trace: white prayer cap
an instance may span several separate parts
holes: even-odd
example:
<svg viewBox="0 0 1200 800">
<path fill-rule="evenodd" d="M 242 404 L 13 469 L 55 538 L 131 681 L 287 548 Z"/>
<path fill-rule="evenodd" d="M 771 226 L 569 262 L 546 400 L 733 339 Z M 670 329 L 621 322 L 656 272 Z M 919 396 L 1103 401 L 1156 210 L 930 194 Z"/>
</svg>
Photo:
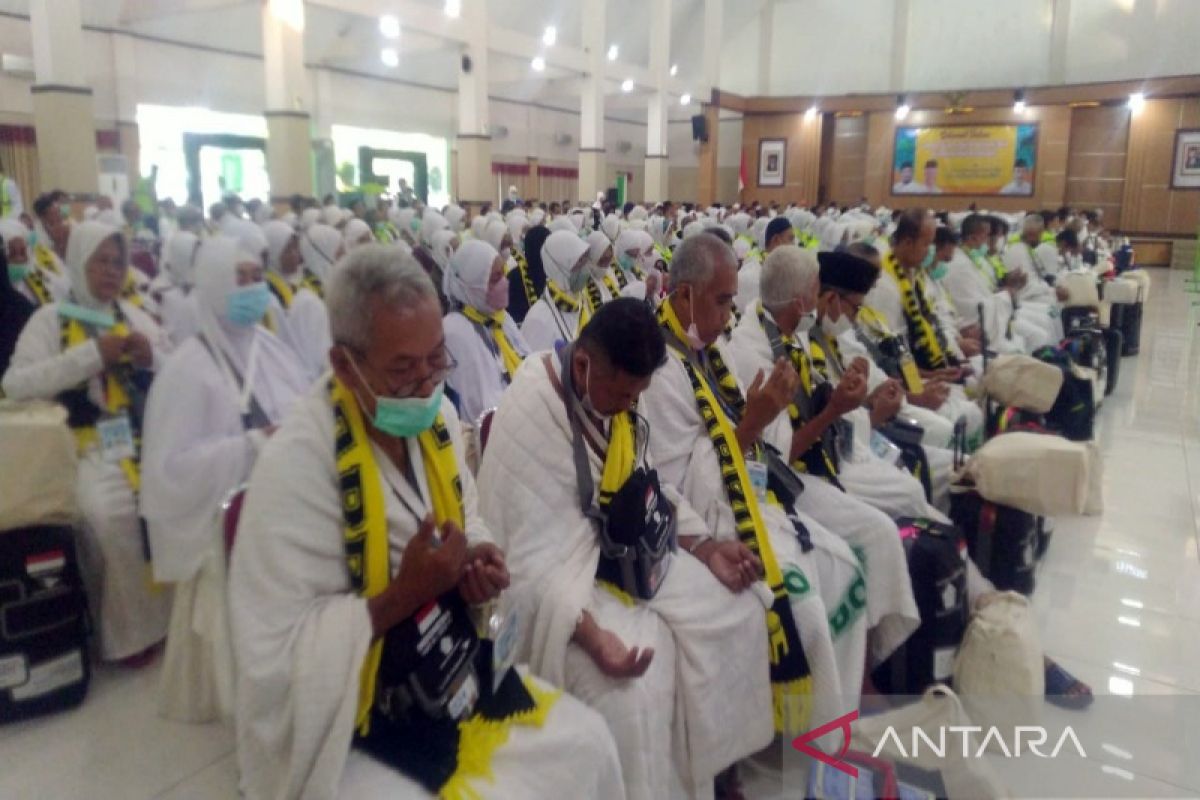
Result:
<svg viewBox="0 0 1200 800">
<path fill-rule="evenodd" d="M 304 266 L 314 274 L 320 281 L 325 282 L 331 277 L 333 266 L 343 253 L 341 233 L 333 227 L 318 223 L 309 227 L 300 237 L 300 248 Z"/>
<path fill-rule="evenodd" d="M 743 261 L 751 249 L 751 244 L 743 237 L 738 236 L 733 243 L 733 249 L 739 261 Z"/>
<path fill-rule="evenodd" d="M 115 238 L 121 248 L 123 262 L 127 263 L 127 251 L 126 244 L 119 228 L 96 221 L 85 221 L 71 226 L 66 255 L 66 265 L 68 269 L 72 292 L 75 302 L 89 308 L 98 309 L 106 306 L 91 294 L 86 275 L 86 265 L 104 241 Z"/>
<path fill-rule="evenodd" d="M 191 286 L 194 282 L 194 269 L 197 249 L 200 243 L 199 237 L 192 233 L 185 231 L 178 231 L 170 236 L 166 243 L 162 256 L 163 265 L 173 284 L 178 287 L 182 288 Z"/>
<path fill-rule="evenodd" d="M 450 298 L 460 304 L 474 308 L 486 314 L 492 312 L 487 303 L 487 291 L 494 262 L 499 256 L 497 250 L 489 244 L 479 239 L 473 239 L 466 242 L 452 255 L 444 272 L 443 291 Z"/>
<path fill-rule="evenodd" d="M 569 292 L 570 276 L 576 269 L 581 267 L 588 254 L 588 245 L 575 233 L 556 229 L 549 235 L 542 247 L 541 254 L 543 266 L 548 280 L 552 280 L 561 290 Z"/>
<path fill-rule="evenodd" d="M 343 232 L 344 251 L 349 252 L 359 245 L 372 243 L 374 239 L 370 226 L 364 221 L 355 217 L 347 223 Z M 366 241 L 362 240 L 366 237 Z"/>
</svg>

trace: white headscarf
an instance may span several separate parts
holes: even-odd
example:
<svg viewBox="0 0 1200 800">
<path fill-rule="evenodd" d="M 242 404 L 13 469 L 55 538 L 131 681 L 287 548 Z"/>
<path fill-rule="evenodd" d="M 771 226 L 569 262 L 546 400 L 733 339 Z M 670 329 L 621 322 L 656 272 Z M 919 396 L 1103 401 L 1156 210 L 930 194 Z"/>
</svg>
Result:
<svg viewBox="0 0 1200 800">
<path fill-rule="evenodd" d="M 589 233 L 586 240 L 589 248 L 588 254 L 590 263 L 599 267 L 599 260 L 606 250 L 613 246 L 613 243 L 605 233 L 601 231 L 594 231 Z"/>
<path fill-rule="evenodd" d="M 426 209 L 422 218 L 421 233 L 421 242 L 427 247 L 432 247 L 434 242 L 434 235 L 439 232 L 448 228 L 449 224 L 445 217 L 433 209 Z"/>
<path fill-rule="evenodd" d="M 0 236 L 3 240 L 5 247 L 10 240 L 17 238 L 25 239 L 28 244 L 31 233 L 22 223 L 15 219 L 0 219 Z"/>
<path fill-rule="evenodd" d="M 523 239 L 524 233 L 528 227 L 532 227 L 531 222 L 525 215 L 513 212 L 515 213 L 510 214 L 507 220 L 508 231 L 515 245 Z"/>
<path fill-rule="evenodd" d="M 757 247 L 761 250 L 765 249 L 766 244 L 765 239 L 766 231 L 770 221 L 767 217 L 763 216 L 756 219 L 750 229 L 750 235 Z"/>
<path fill-rule="evenodd" d="M 374 240 L 370 226 L 364 221 L 355 217 L 349 221 L 344 228 L 343 235 L 344 248 L 347 253 L 354 249 L 355 247 L 370 243 Z M 360 241 L 364 235 L 372 238 L 367 242 Z"/>
<path fill-rule="evenodd" d="M 667 219 L 660 215 L 655 215 L 650 218 L 646 229 L 650 234 L 655 243 L 662 245 L 666 245 L 666 232 L 669 224 Z"/>
<path fill-rule="evenodd" d="M 321 222 L 331 227 L 335 227 L 343 221 L 342 209 L 336 205 L 330 204 L 323 208 L 321 214 Z"/>
<path fill-rule="evenodd" d="M 628 253 L 629 250 L 641 250 L 641 232 L 632 229 L 621 232 L 614 245 L 614 258 L 620 257 L 619 255 Z M 640 256 L 640 251 L 637 256 L 634 256 L 635 259 Z"/>
<path fill-rule="evenodd" d="M 686 239 L 698 234 L 703 233 L 706 227 L 701 221 L 694 221 L 689 223 L 683 228 L 682 237 Z"/>
<path fill-rule="evenodd" d="M 638 205 L 631 209 L 629 213 L 628 218 L 632 221 L 646 220 L 649 215 L 646 209 L 642 206 Z"/>
<path fill-rule="evenodd" d="M 167 240 L 163 255 L 163 264 L 174 286 L 181 288 L 189 288 L 194 284 L 195 262 L 197 249 L 201 241 L 196 235 L 186 231 L 177 231 Z"/>
<path fill-rule="evenodd" d="M 458 239 L 458 235 L 450 229 L 444 229 L 434 234 L 431 249 L 431 254 L 435 262 L 444 272 L 449 266 L 450 259 L 455 250 L 455 243 Z"/>
<path fill-rule="evenodd" d="M 331 275 L 333 266 L 338 259 L 338 254 L 342 241 L 341 234 L 333 227 L 322 224 L 314 224 L 300 236 L 300 248 L 305 268 L 309 270 L 322 282 L 327 281 Z"/>
<path fill-rule="evenodd" d="M 269 243 L 262 229 L 257 225 L 247 220 L 234 218 L 230 223 L 225 232 L 228 235 L 237 240 L 240 249 L 256 255 L 256 262 L 265 267 L 267 255 L 269 250 Z"/>
<path fill-rule="evenodd" d="M 126 221 L 116 209 L 109 208 L 97 213 L 94 221 L 120 229 L 124 228 Z"/>
<path fill-rule="evenodd" d="M 608 238 L 610 242 L 615 242 L 620 233 L 622 228 L 620 218 L 614 214 L 610 214 L 606 216 L 601 225 L 601 230 Z"/>
<path fill-rule="evenodd" d="M 228 320 L 229 297 L 237 290 L 237 265 L 244 262 L 259 263 L 256 256 L 242 248 L 237 241 L 229 237 L 218 235 L 206 239 L 201 245 L 196 257 L 196 307 L 200 330 L 206 339 L 226 356 L 242 377 L 242 390 L 224 359 L 215 359 L 234 396 L 238 398 L 242 413 L 246 413 L 249 405 L 249 393 L 253 386 L 257 359 L 257 345 L 256 326 L 237 326 Z"/>
<path fill-rule="evenodd" d="M 296 231 L 284 222 L 277 220 L 272 220 L 264 224 L 262 229 L 268 245 L 268 259 L 267 268 L 273 272 L 282 275 L 281 262 L 281 257 L 290 240 L 297 235 Z"/>
<path fill-rule="evenodd" d="M 463 220 L 466 215 L 466 210 L 457 204 L 451 203 L 446 209 L 443 215 L 452 230 L 456 233 L 460 232 L 464 229 Z"/>
<path fill-rule="evenodd" d="M 750 215 L 743 212 L 739 212 L 729 216 L 726 221 L 735 234 L 740 235 L 747 233 L 752 223 Z"/>
<path fill-rule="evenodd" d="M 565 232 L 574 235 L 578 238 L 579 228 L 573 221 L 571 217 L 559 216 L 552 221 L 548 227 L 551 232 Z"/>
<path fill-rule="evenodd" d="M 310 207 L 305 209 L 301 214 L 299 222 L 299 227 L 303 230 L 308 228 L 315 224 L 319 223 L 321 218 L 321 210 L 319 209 Z"/>
<path fill-rule="evenodd" d="M 576 266 L 588 253 L 588 245 L 574 232 L 556 230 L 550 234 L 543 245 L 541 253 L 543 266 L 548 280 L 552 280 L 563 292 L 570 292 L 570 276 Z"/>
<path fill-rule="evenodd" d="M 106 304 L 98 300 L 91 294 L 86 275 L 86 266 L 96 251 L 105 240 L 115 237 L 121 244 L 123 260 L 127 257 L 126 244 L 119 228 L 96 221 L 86 221 L 71 226 L 66 255 L 66 263 L 74 302 L 88 308 L 101 310 L 106 308 Z"/>
<path fill-rule="evenodd" d="M 486 242 L 498 251 L 506 234 L 510 234 L 510 229 L 504 222 L 492 220 L 483 229 L 482 233 L 477 238 Z"/>
<path fill-rule="evenodd" d="M 529 217 L 530 225 L 535 226 L 541 224 L 545 219 L 546 213 L 542 208 L 537 208 L 530 212 Z"/>
<path fill-rule="evenodd" d="M 479 239 L 473 239 L 466 242 L 454 253 L 444 274 L 443 289 L 446 295 L 459 304 L 472 307 L 486 315 L 491 313 L 487 300 L 487 293 L 492 267 L 499 254 L 490 244 Z"/>
<path fill-rule="evenodd" d="M 483 238 L 486 229 L 490 220 L 490 216 L 476 216 L 471 223 L 471 232 L 473 237 L 477 239 Z"/>
</svg>

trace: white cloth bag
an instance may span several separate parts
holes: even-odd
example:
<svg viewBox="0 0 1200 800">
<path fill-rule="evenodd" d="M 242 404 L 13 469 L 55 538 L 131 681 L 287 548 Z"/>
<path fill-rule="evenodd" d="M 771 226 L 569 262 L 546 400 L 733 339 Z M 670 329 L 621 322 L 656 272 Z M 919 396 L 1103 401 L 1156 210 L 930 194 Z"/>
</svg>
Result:
<svg viewBox="0 0 1200 800">
<path fill-rule="evenodd" d="M 987 394 L 1001 404 L 1031 411 L 1039 414 L 1049 412 L 1061 390 L 1064 380 L 1061 368 L 1023 354 L 1006 354 L 998 357 L 989 366 L 983 380 L 983 387 Z"/>
<path fill-rule="evenodd" d="M 1104 298 L 1108 303 L 1135 304 L 1140 300 L 1141 285 L 1139 281 L 1122 277 L 1113 280 L 1105 284 L 1104 291 Z"/>
<path fill-rule="evenodd" d="M 1046 516 L 1093 513 L 1102 508 L 1102 459 L 1098 449 L 1085 443 L 1073 442 L 1059 436 L 1025 432 L 1013 432 L 994 437 L 975 453 L 964 469 L 964 475 L 971 480 L 982 497 L 994 503 L 1011 506 L 1031 514 Z"/>
<path fill-rule="evenodd" d="M 75 439 L 67 423 L 67 410 L 59 404 L 43 401 L 18 402 L 5 400 L 0 402 L 0 499 L 0 531 L 36 525 L 70 525 L 77 520 L 76 482 L 77 460 Z"/>
<path fill-rule="evenodd" d="M 1027 598 L 1015 592 L 991 592 L 980 597 L 958 650 L 954 666 L 954 685 L 970 717 L 984 728 L 995 726 L 1007 741 L 1011 741 L 1016 726 L 1035 726 L 1040 724 L 1045 692 L 1045 663 L 1036 621 Z"/>
</svg>

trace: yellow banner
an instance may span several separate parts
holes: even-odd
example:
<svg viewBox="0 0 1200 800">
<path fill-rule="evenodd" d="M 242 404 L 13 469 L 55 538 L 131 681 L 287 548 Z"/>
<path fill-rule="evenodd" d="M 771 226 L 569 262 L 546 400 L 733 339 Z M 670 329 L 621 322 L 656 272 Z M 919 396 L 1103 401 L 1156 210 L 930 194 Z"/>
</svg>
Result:
<svg viewBox="0 0 1200 800">
<path fill-rule="evenodd" d="M 1032 196 L 1035 167 L 1037 125 L 948 125 L 923 128 L 897 128 L 896 135 L 892 194 L 932 194 Z"/>
</svg>

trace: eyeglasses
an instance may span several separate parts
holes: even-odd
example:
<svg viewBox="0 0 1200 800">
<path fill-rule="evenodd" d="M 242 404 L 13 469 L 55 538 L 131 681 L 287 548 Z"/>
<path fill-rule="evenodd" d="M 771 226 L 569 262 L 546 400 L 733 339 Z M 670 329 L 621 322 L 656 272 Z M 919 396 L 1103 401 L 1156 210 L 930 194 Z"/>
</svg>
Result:
<svg viewBox="0 0 1200 800">
<path fill-rule="evenodd" d="M 847 294 L 839 291 L 837 294 L 840 300 L 845 303 L 851 308 L 852 312 L 856 315 L 866 302 L 860 301 L 856 303 L 850 300 Z"/>
<path fill-rule="evenodd" d="M 346 347 L 358 356 L 359 363 L 365 364 L 382 376 L 385 382 L 388 396 L 398 399 L 414 396 L 425 383 L 437 384 L 443 382 L 458 366 L 445 344 L 426 357 L 399 359 L 386 369 L 377 368 L 366 360 L 365 353 Z M 422 375 L 422 367 L 427 368 Z"/>
</svg>

